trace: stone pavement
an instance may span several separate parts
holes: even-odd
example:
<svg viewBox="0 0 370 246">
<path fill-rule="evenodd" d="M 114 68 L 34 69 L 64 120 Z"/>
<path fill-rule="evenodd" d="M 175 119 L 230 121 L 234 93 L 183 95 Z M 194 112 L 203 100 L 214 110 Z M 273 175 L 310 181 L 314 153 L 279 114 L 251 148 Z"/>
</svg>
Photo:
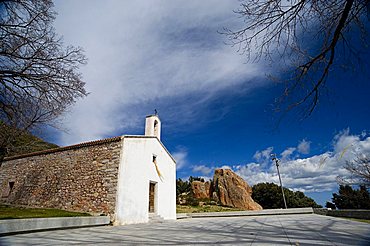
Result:
<svg viewBox="0 0 370 246">
<path fill-rule="evenodd" d="M 94 245 L 206 245 L 288 245 L 370 245 L 370 224 L 358 222 L 337 218 L 311 214 L 298 214 L 294 215 L 279 215 L 236 217 L 199 218 L 185 219 L 163 223 L 141 224 L 111 227 L 110 226 L 39 232 L 0 237 L 0 245 Z"/>
</svg>

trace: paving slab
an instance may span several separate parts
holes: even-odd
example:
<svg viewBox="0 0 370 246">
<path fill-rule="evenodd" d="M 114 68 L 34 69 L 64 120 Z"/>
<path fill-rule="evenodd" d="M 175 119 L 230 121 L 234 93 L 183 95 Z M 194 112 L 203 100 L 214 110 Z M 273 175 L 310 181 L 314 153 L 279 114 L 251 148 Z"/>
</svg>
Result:
<svg viewBox="0 0 370 246">
<path fill-rule="evenodd" d="M 43 218 L 17 219 L 0 220 L 0 237 L 4 234 L 13 234 L 21 232 L 25 232 L 41 230 L 61 229 L 82 227 L 95 226 L 110 225 L 110 218 L 107 216 L 99 216 L 97 217 L 65 217 Z"/>
<path fill-rule="evenodd" d="M 309 207 L 305 208 L 299 208 L 277 209 L 267 209 L 252 211 L 238 211 L 220 212 L 216 212 L 194 213 L 186 213 L 187 217 L 195 218 L 206 217 L 233 217 L 240 216 L 269 215 L 276 215 L 297 214 L 313 214 L 314 212 L 313 208 Z M 177 214 L 180 216 L 177 218 L 183 218 L 183 214 Z"/>
<path fill-rule="evenodd" d="M 119 226 L 111 226 L 62 230 L 31 233 L 0 237 L 0 245 L 90 245 L 94 244 L 107 245 L 370 245 L 370 224 L 313 214 L 296 214 L 292 215 L 277 215 L 233 217 L 199 218 L 183 219 L 170 222 L 150 224 L 142 224 Z"/>
</svg>

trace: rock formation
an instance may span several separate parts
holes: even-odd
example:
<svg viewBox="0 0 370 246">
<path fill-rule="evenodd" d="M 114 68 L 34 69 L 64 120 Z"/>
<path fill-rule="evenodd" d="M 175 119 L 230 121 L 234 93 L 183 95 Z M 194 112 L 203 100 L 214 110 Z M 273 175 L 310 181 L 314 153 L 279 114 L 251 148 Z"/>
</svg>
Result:
<svg viewBox="0 0 370 246">
<path fill-rule="evenodd" d="M 226 206 L 234 207 L 249 210 L 261 210 L 262 208 L 259 204 L 254 201 L 251 196 L 252 194 L 252 188 L 239 176 L 229 169 L 216 169 L 214 175 L 213 182 L 213 186 L 218 198 L 219 203 Z"/>
<path fill-rule="evenodd" d="M 251 198 L 252 188 L 239 176 L 229 169 L 216 169 L 214 175 L 212 183 L 208 181 L 206 182 L 197 181 L 193 181 L 191 185 L 192 191 L 194 198 L 199 199 L 210 199 L 214 200 L 224 206 L 228 206 L 248 210 L 260 210 L 263 208 Z"/>
<path fill-rule="evenodd" d="M 209 181 L 205 182 L 199 181 L 194 181 L 191 183 L 191 187 L 193 194 L 194 198 L 199 199 L 205 199 L 210 198 L 211 190 L 211 184 Z"/>
</svg>

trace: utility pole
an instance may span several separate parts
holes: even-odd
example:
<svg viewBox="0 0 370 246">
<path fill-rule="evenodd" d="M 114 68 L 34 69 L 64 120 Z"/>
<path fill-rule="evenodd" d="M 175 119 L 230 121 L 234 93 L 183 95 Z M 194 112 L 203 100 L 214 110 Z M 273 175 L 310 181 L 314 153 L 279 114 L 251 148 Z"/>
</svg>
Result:
<svg viewBox="0 0 370 246">
<path fill-rule="evenodd" d="M 287 205 L 284 192 L 282 182 L 280 175 L 279 168 L 279 160 L 276 156 L 276 154 L 271 154 L 272 160 L 275 161 L 276 167 L 277 167 L 277 171 L 280 183 L 283 199 L 285 207 L 285 209 L 287 209 Z"/>
</svg>

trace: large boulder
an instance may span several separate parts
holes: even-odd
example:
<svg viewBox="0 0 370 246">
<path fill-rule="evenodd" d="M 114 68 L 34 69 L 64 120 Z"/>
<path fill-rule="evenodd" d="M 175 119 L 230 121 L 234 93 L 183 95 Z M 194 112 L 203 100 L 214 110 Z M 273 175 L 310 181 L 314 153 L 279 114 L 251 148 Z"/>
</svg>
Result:
<svg viewBox="0 0 370 246">
<path fill-rule="evenodd" d="M 214 191 L 213 197 L 217 198 L 219 203 L 225 206 L 235 207 L 247 210 L 262 210 L 262 207 L 252 199 L 252 188 L 239 176 L 229 169 L 216 169 L 214 175 L 212 184 Z"/>
<path fill-rule="evenodd" d="M 209 181 L 205 182 L 199 181 L 194 181 L 191 183 L 191 187 L 193 194 L 194 198 L 199 199 L 209 199 L 210 197 L 211 184 Z"/>
</svg>

